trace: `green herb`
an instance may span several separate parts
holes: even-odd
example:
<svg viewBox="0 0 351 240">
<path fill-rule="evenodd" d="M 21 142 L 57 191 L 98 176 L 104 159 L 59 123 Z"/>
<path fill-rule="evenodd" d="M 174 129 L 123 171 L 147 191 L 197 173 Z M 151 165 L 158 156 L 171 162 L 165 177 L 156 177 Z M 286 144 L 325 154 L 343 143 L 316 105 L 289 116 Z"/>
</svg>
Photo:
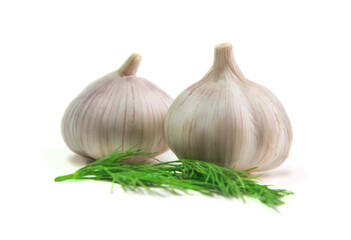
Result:
<svg viewBox="0 0 351 240">
<path fill-rule="evenodd" d="M 57 181 L 87 179 L 106 181 L 120 184 L 125 191 L 130 190 L 136 192 L 142 192 L 145 190 L 152 194 L 160 194 L 152 189 L 157 188 L 161 188 L 173 194 L 188 193 L 195 191 L 209 196 L 213 196 L 217 195 L 229 198 L 239 198 L 243 200 L 245 196 L 255 198 L 259 200 L 266 205 L 274 209 L 278 206 L 283 204 L 282 198 L 293 193 L 289 191 L 281 189 L 273 189 L 266 185 L 262 185 L 258 183 L 256 178 L 251 176 L 248 172 L 253 169 L 243 171 L 239 171 L 218 166 L 211 163 L 195 160 L 191 160 L 183 159 L 170 162 L 160 162 L 152 165 L 150 164 L 142 163 L 131 165 L 123 162 L 135 156 L 145 156 L 153 158 L 153 154 L 143 152 L 132 148 L 123 152 L 118 150 L 107 156 L 91 163 L 72 174 L 58 177 L 54 180 Z"/>
</svg>

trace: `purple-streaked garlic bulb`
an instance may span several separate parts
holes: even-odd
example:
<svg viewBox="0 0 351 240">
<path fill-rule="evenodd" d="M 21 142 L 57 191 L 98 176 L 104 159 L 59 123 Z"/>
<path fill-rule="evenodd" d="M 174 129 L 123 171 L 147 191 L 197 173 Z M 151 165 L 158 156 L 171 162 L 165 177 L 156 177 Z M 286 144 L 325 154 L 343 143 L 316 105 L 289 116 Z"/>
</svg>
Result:
<svg viewBox="0 0 351 240">
<path fill-rule="evenodd" d="M 137 70 L 142 58 L 137 54 L 132 54 L 118 70 L 110 73 L 87 86 L 70 104 L 64 114 L 62 122 L 62 132 L 63 138 L 68 147 L 74 152 L 82 156 L 97 159 L 107 156 L 118 148 L 122 150 L 126 150 L 134 146 L 146 152 L 156 153 L 160 154 L 168 149 L 164 136 L 164 122 L 167 111 L 172 101 L 171 97 L 162 90 L 148 80 L 135 76 Z M 148 158 L 138 157 L 128 161 L 129 163 L 140 162 Z"/>
<path fill-rule="evenodd" d="M 181 159 L 195 159 L 214 163 L 229 168 L 241 170 L 257 168 L 253 171 L 265 171 L 279 166 L 288 156 L 292 141 L 292 128 L 288 117 L 280 101 L 268 90 L 262 86 L 246 79 L 240 70 L 233 57 L 231 44 L 219 44 L 215 48 L 214 64 L 207 74 L 199 81 L 185 90 L 174 100 L 167 114 L 165 125 L 165 136 L 170 149 Z"/>
</svg>

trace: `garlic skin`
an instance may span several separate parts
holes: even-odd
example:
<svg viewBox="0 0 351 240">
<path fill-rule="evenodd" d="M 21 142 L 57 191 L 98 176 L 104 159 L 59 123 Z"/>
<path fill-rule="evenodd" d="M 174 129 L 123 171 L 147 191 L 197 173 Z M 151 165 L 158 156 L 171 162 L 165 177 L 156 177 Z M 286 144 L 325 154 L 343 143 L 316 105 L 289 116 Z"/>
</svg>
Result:
<svg viewBox="0 0 351 240">
<path fill-rule="evenodd" d="M 207 74 L 202 79 L 185 90 L 174 100 L 167 114 L 165 125 L 165 136 L 170 149 L 181 159 L 195 159 L 214 163 L 229 168 L 234 168 L 238 170 L 244 170 L 255 168 L 254 171 L 264 171 L 272 169 L 280 165 L 288 156 L 292 141 L 292 128 L 288 117 L 281 103 L 271 92 L 262 86 L 246 79 L 238 67 L 233 57 L 231 44 L 226 43 L 215 46 L 214 64 Z"/>
<path fill-rule="evenodd" d="M 134 76 L 142 58 L 137 54 L 132 54 L 126 61 L 121 68 L 97 80 L 86 87 L 71 103 L 65 111 L 62 121 L 62 132 L 63 138 L 68 147 L 74 152 L 82 156 L 94 159 L 99 159 L 108 155 L 121 146 L 121 150 L 126 150 L 134 146 L 141 149 L 146 152 L 150 152 L 160 154 L 168 149 L 164 136 L 164 122 L 167 111 L 172 101 L 171 97 L 151 82 L 145 79 Z M 147 157 L 139 157 L 131 159 L 125 162 L 131 163 L 147 161 Z"/>
</svg>

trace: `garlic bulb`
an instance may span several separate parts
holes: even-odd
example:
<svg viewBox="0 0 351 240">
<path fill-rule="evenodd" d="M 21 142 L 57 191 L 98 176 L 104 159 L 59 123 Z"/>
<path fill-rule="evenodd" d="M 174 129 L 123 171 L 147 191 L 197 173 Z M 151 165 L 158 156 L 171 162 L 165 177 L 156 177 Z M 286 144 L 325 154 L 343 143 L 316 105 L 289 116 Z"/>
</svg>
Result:
<svg viewBox="0 0 351 240">
<path fill-rule="evenodd" d="M 148 80 L 134 76 L 142 58 L 136 54 L 132 54 L 123 65 L 121 68 L 103 77 L 92 83 L 81 92 L 71 103 L 64 114 L 62 122 L 62 132 L 63 138 L 68 147 L 74 152 L 80 155 L 94 159 L 98 159 L 108 155 L 114 151 L 120 146 L 122 151 L 135 146 L 146 152 L 159 153 L 166 151 L 168 147 L 164 138 L 164 122 L 166 114 L 172 100 L 167 94 Z M 139 157 L 128 161 L 129 163 L 140 162 L 146 159 L 146 157 Z"/>
<path fill-rule="evenodd" d="M 287 158 L 292 140 L 292 131 L 290 122 L 284 108 L 276 97 L 265 88 L 245 78 L 235 62 L 230 44 L 220 44 L 215 47 L 215 53 L 214 64 L 207 74 L 198 82 L 188 88 L 179 95 L 171 105 L 165 121 L 165 136 L 170 149 L 181 159 L 196 159 L 211 162 L 229 168 L 244 170 L 256 167 L 255 171 L 263 171 L 277 167 Z"/>
</svg>

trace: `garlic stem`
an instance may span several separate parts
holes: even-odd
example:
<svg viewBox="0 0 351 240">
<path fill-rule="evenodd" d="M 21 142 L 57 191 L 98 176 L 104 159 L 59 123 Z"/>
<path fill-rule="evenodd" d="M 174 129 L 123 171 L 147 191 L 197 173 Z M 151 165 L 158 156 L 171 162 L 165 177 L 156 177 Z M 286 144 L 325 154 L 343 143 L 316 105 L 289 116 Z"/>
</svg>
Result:
<svg viewBox="0 0 351 240">
<path fill-rule="evenodd" d="M 215 46 L 213 69 L 213 70 L 218 73 L 222 73 L 225 68 L 230 69 L 241 81 L 245 82 L 247 81 L 236 63 L 233 55 L 232 46 L 230 43 L 223 43 Z"/>
<path fill-rule="evenodd" d="M 141 57 L 139 54 L 135 53 L 133 53 L 118 70 L 118 73 L 122 76 L 126 76 L 135 75 L 137 71 L 141 61 Z"/>
</svg>

